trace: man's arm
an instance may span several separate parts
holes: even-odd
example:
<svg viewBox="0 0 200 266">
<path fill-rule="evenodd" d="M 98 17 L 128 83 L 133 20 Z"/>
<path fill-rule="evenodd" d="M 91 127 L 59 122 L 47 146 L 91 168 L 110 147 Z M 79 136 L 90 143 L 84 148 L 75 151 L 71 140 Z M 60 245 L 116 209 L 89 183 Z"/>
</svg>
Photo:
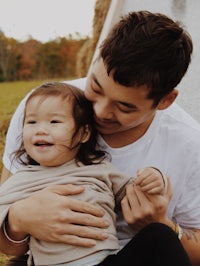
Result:
<svg viewBox="0 0 200 266">
<path fill-rule="evenodd" d="M 0 248 L 1 252 L 5 253 L 6 254 L 11 255 L 11 254 L 15 256 L 21 255 L 26 253 L 28 249 L 28 243 L 21 244 L 14 244 L 7 239 L 4 234 L 2 228 L 0 228 Z"/>
<path fill-rule="evenodd" d="M 28 242 L 26 242 L 19 244 L 14 243 L 9 240 L 6 236 L 2 226 L 0 229 L 0 248 L 1 252 L 2 252 L 9 255 L 11 254 L 15 256 L 21 255 L 26 253 L 28 250 Z M 3 184 L 8 178 L 12 176 L 12 174 L 7 168 L 3 167 L 0 182 L 0 184 Z M 8 232 L 8 230 L 9 229 L 5 228 L 6 232 L 11 238 L 12 239 L 12 232 Z M 16 235 L 13 239 L 18 240 L 22 239 L 23 236 L 21 234 L 19 239 L 16 238 Z M 4 222 L 5 224 L 5 221 Z"/>
<path fill-rule="evenodd" d="M 193 266 L 199 266 L 200 264 L 200 229 L 192 229 L 182 228 L 183 230 L 183 234 L 181 240 L 182 243 L 185 249 L 189 256 Z"/>
<path fill-rule="evenodd" d="M 126 195 L 121 203 L 124 216 L 127 223 L 132 227 L 137 230 L 141 229 L 147 225 L 154 222 L 159 222 L 167 225 L 175 231 L 175 223 L 169 219 L 168 220 L 167 213 L 167 209 L 172 193 L 171 188 L 170 181 L 168 178 L 168 186 L 167 193 L 163 195 L 148 195 L 142 192 L 138 186 L 129 185 L 127 188 Z M 196 266 L 200 265 L 200 230 L 196 229 L 190 229 L 182 228 L 183 232 L 181 239 L 181 241 L 192 263 L 192 265 Z"/>
<path fill-rule="evenodd" d="M 79 186 L 69 185 L 54 185 L 56 186 L 49 187 L 35 193 L 30 197 L 16 202 L 10 207 L 8 215 L 7 227 L 7 231 L 10 238 L 18 241 L 24 239 L 28 234 L 38 239 L 50 242 L 57 242 L 80 246 L 90 247 L 95 245 L 97 240 L 103 240 L 107 238 L 107 235 L 103 229 L 107 228 L 109 225 L 107 221 L 103 218 L 104 212 L 102 209 L 98 208 L 93 205 L 86 202 L 81 202 L 70 197 L 65 197 L 68 195 L 78 194 L 83 192 L 84 188 Z M 11 243 L 6 238 L 1 227 L 0 250 L 7 254 L 16 255 L 22 255 L 27 250 L 27 246 L 22 247 L 22 246 Z"/>
</svg>

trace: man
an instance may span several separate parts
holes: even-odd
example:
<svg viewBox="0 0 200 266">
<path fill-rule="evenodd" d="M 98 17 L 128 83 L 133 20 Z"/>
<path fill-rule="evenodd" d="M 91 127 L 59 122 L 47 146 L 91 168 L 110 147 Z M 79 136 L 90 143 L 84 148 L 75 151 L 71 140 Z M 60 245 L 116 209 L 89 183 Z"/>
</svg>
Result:
<svg viewBox="0 0 200 266">
<path fill-rule="evenodd" d="M 169 186 L 166 194 L 155 199 L 148 197 L 136 186 L 128 185 L 126 195 L 121 202 L 122 212 L 118 210 L 118 233 L 121 246 L 125 245 L 135 234 L 147 225 L 156 222 L 162 223 L 173 229 L 181 241 L 193 265 L 200 265 L 200 198 L 199 194 L 200 188 L 200 141 L 200 126 L 180 108 L 174 102 L 178 94 L 176 87 L 186 72 L 190 61 L 193 47 L 190 36 L 176 23 L 164 15 L 145 12 L 134 12 L 123 18 L 114 28 L 101 46 L 99 56 L 95 61 L 87 79 L 80 79 L 71 83 L 85 90 L 86 97 L 92 102 L 95 115 L 96 124 L 100 134 L 99 141 L 100 145 L 112 155 L 112 161 L 120 170 L 133 176 L 136 174 L 136 169 L 151 166 L 157 167 L 170 176 L 171 187 Z M 84 246 L 90 246 L 95 245 L 95 239 L 103 240 L 106 236 L 105 231 L 100 229 L 109 226 L 103 218 L 102 211 L 86 203 L 76 201 L 64 196 L 83 192 L 81 187 L 67 186 L 58 186 L 46 189 L 30 198 L 15 203 L 10 209 L 6 223 L 6 229 L 9 236 L 22 244 L 17 246 L 7 240 L 3 231 L 1 230 L 0 249 L 16 255 L 22 255 L 28 248 L 25 240 L 28 233 L 36 238 L 53 242 L 61 242 Z M 12 162 L 12 154 L 16 147 L 16 140 L 13 135 L 19 136 L 22 126 L 18 123 L 24 107 L 25 98 L 14 115 L 8 132 L 4 158 L 4 169 L 2 175 L 2 181 L 6 180 L 19 166 Z"/>
</svg>

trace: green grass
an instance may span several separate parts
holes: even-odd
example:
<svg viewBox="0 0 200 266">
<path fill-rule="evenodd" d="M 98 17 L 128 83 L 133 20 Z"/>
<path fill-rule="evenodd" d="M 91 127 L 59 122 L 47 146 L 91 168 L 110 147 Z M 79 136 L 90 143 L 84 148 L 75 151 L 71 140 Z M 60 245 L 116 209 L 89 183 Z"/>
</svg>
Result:
<svg viewBox="0 0 200 266">
<path fill-rule="evenodd" d="M 0 254 L 0 266 L 3 266 L 8 259 L 8 257 L 6 255 L 2 254 Z"/>
</svg>

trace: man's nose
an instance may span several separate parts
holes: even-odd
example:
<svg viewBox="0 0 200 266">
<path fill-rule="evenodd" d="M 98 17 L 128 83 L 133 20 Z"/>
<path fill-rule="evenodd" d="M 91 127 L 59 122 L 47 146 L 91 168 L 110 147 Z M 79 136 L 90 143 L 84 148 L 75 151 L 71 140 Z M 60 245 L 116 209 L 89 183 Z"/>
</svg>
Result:
<svg viewBox="0 0 200 266">
<path fill-rule="evenodd" d="M 108 101 L 99 101 L 93 104 L 95 105 L 93 106 L 96 117 L 98 117 L 100 119 L 112 119 L 114 115 L 114 110 L 110 102 Z"/>
</svg>

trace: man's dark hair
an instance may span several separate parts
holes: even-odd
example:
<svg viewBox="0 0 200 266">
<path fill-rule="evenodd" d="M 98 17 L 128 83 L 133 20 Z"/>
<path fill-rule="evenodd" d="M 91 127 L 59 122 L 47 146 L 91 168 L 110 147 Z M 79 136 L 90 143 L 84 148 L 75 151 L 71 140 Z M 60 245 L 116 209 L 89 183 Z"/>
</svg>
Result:
<svg viewBox="0 0 200 266">
<path fill-rule="evenodd" d="M 176 22 L 164 15 L 159 13 L 153 13 L 146 11 L 141 11 L 137 12 L 132 12 L 125 16 L 115 25 L 106 39 L 100 47 L 100 56 L 103 60 L 107 70 L 108 75 L 112 75 L 115 82 L 128 87 L 135 86 L 146 85 L 149 90 L 148 99 L 154 99 L 154 105 L 156 106 L 162 97 L 163 97 L 172 91 L 177 85 L 179 83 L 186 72 L 191 59 L 191 55 L 193 50 L 193 44 L 190 36 L 184 29 L 179 22 Z"/>
</svg>

